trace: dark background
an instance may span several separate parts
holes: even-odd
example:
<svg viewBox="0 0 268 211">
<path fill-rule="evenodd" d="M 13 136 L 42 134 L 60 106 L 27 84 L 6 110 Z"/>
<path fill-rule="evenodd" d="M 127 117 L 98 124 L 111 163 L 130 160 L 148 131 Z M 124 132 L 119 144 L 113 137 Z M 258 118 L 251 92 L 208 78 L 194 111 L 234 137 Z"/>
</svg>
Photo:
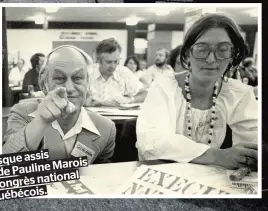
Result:
<svg viewBox="0 0 268 211">
<path fill-rule="evenodd" d="M 17 199 L 1 202 L 0 203 L 0 210 L 6 211 L 10 210 L 23 211 L 34 211 L 38 210 L 57 211 L 69 211 L 73 210 L 78 211 L 193 211 L 197 210 L 212 211 L 216 210 L 223 211 L 246 211 L 267 210 L 267 206 L 263 200 L 258 200 L 246 199 L 242 200 L 238 199 L 19 199 L 21 200 Z"/>
</svg>

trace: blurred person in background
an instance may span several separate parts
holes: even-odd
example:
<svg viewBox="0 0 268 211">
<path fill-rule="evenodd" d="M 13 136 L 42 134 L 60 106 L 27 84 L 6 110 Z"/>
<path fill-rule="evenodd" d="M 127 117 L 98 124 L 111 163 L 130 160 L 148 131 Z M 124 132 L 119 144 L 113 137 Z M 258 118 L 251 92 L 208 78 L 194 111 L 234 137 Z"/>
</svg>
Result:
<svg viewBox="0 0 268 211">
<path fill-rule="evenodd" d="M 245 84 L 247 84 L 254 87 L 258 85 L 258 79 L 257 70 L 253 65 L 253 58 L 246 58 L 240 65 L 238 68 L 239 73 L 243 83 L 248 82 Z"/>
<path fill-rule="evenodd" d="M 254 91 L 254 93 L 257 100 L 258 98 L 258 74 L 257 70 L 253 65 L 253 58 L 246 58 L 240 65 L 237 69 L 237 71 L 239 74 L 240 78 L 242 81 L 244 83 L 248 85 L 253 87 Z"/>
<path fill-rule="evenodd" d="M 173 71 L 172 67 L 168 64 L 167 63 L 169 56 L 169 52 L 167 49 L 163 48 L 159 48 L 156 52 L 155 63 L 146 70 L 140 80 L 145 84 L 147 88 L 150 87 L 151 84 L 157 77 L 166 75 L 172 73 L 173 73 Z"/>
<path fill-rule="evenodd" d="M 144 59 L 140 59 L 139 62 L 140 66 L 140 70 L 143 71 L 145 71 L 147 68 L 147 61 Z"/>
<path fill-rule="evenodd" d="M 169 55 L 168 63 L 174 70 L 174 72 L 178 73 L 186 71 L 182 66 L 180 60 L 180 56 L 181 48 L 182 46 L 180 45 L 178 46 L 170 52 L 170 57 Z"/>
<path fill-rule="evenodd" d="M 249 58 L 244 59 L 237 68 L 234 68 L 230 70 L 227 74 L 228 77 L 231 78 L 239 80 L 243 83 L 253 87 L 255 96 L 256 96 L 256 99 L 258 99 L 258 76 L 257 69 L 253 66 L 254 62 L 253 63 L 253 58 L 247 57 Z"/>
<path fill-rule="evenodd" d="M 25 62 L 24 59 L 19 59 L 15 67 L 11 69 L 10 73 L 9 74 L 9 84 L 12 84 L 18 86 L 18 85 L 22 85 L 22 84 L 24 77 L 25 73 L 26 75 L 27 70 L 25 66 Z"/>
<path fill-rule="evenodd" d="M 142 84 L 128 68 L 119 64 L 121 57 L 120 57 L 122 49 L 119 43 L 115 39 L 111 38 L 102 41 L 98 44 L 96 48 L 96 52 L 97 64 L 91 67 L 89 71 L 91 76 L 90 81 L 90 92 L 86 104 L 88 106 L 119 106 L 120 104 L 133 103 L 138 103 L 143 102 L 146 96 L 147 92 Z"/>
<path fill-rule="evenodd" d="M 23 81 L 22 92 L 27 93 L 29 85 L 32 85 L 34 90 L 32 90 L 36 92 L 41 90 L 39 86 L 38 78 L 39 76 L 39 72 L 44 61 L 45 55 L 41 53 L 37 53 L 33 55 L 30 60 L 32 67 L 25 75 Z"/>
<path fill-rule="evenodd" d="M 138 79 L 140 79 L 142 75 L 142 71 L 140 70 L 140 66 L 138 58 L 134 55 L 127 57 L 126 62 L 125 60 L 124 66 L 128 67 Z"/>
</svg>

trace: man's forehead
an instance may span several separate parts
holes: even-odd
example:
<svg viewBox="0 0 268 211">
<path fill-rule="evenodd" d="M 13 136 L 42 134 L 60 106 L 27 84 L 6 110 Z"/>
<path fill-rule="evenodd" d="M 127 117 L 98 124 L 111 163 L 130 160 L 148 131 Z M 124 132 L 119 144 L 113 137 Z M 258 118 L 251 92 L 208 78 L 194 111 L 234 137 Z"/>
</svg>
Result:
<svg viewBox="0 0 268 211">
<path fill-rule="evenodd" d="M 116 58 L 118 58 L 116 59 L 120 58 L 120 53 L 117 49 L 116 51 L 110 53 L 108 52 L 103 52 L 101 55 L 101 57 L 106 58 L 113 58 L 111 59 Z"/>
<path fill-rule="evenodd" d="M 165 54 L 165 50 L 161 49 L 162 50 L 159 50 L 155 53 L 158 54 Z"/>
<path fill-rule="evenodd" d="M 79 64 L 86 65 L 86 60 L 84 56 L 78 51 L 74 49 L 70 48 L 61 48 L 63 49 L 59 49 L 51 53 L 48 59 L 48 64 L 63 63 L 61 62 L 71 64 Z"/>
</svg>

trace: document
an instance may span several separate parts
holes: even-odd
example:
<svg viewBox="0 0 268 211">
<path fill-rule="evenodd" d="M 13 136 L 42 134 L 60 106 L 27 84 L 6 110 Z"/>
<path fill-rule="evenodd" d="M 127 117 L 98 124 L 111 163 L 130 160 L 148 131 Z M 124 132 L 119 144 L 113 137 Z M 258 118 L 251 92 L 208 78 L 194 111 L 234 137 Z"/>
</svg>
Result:
<svg viewBox="0 0 268 211">
<path fill-rule="evenodd" d="M 73 180 L 58 182 L 47 184 L 47 188 L 49 196 L 50 195 L 55 195 L 53 194 L 60 195 L 64 195 L 68 194 L 69 195 L 89 195 L 98 194 L 102 195 L 103 194 L 107 194 L 111 193 L 111 191 L 108 187 L 104 186 L 102 182 L 95 178 L 90 176 L 80 176 L 80 180 Z"/>
<path fill-rule="evenodd" d="M 164 164 L 164 165 L 147 166 L 145 165 L 140 166 L 134 173 L 132 177 L 124 184 L 115 191 L 116 194 L 135 195 L 169 195 L 178 197 L 181 195 L 186 195 L 190 196 L 195 195 L 215 195 L 240 194 L 247 194 L 244 190 L 233 188 L 228 185 L 228 181 L 226 177 L 225 170 L 220 169 L 219 171 L 214 167 L 204 166 L 203 170 L 196 165 Z M 195 170 L 195 176 L 189 172 L 188 177 L 185 173 L 190 165 L 193 170 Z M 214 174 L 214 179 L 218 179 L 218 183 L 212 180 L 208 181 L 206 178 L 205 172 L 207 172 L 207 177 L 210 178 Z M 200 170 L 200 175 L 197 175 L 196 170 Z M 203 178 L 199 177 L 203 174 Z"/>
<path fill-rule="evenodd" d="M 140 111 L 139 109 L 131 109 L 123 110 L 119 108 L 121 107 L 87 107 L 85 108 L 101 115 L 108 116 L 130 116 L 137 117 L 139 115 Z"/>
<path fill-rule="evenodd" d="M 234 170 L 228 170 L 226 171 L 228 180 L 230 184 L 230 186 L 237 188 L 244 189 L 250 187 L 248 186 L 252 186 L 255 190 L 256 189 L 258 182 L 258 176 L 257 172 L 251 172 L 242 178 L 241 180 L 237 181 L 231 181 L 230 178 L 229 178 L 232 173 L 236 171 Z"/>
</svg>

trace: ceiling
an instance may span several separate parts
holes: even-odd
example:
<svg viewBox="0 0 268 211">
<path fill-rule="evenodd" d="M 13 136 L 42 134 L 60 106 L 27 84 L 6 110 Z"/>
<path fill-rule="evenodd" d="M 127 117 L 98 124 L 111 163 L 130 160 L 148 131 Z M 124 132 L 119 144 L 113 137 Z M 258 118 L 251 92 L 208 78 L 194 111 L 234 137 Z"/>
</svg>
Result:
<svg viewBox="0 0 268 211">
<path fill-rule="evenodd" d="M 156 23 L 165 23 L 169 24 L 184 23 L 185 17 L 184 8 L 179 5 L 175 7 L 174 6 L 170 7 L 169 4 L 161 4 L 161 7 L 103 7 L 62 7 L 55 13 L 47 13 L 48 21 L 65 22 L 125 22 L 128 17 L 134 15 L 143 18 L 139 22 Z M 257 17 L 251 17 L 257 15 L 257 9 L 252 7 L 233 7 L 229 8 L 223 7 L 221 8 L 217 7 L 217 12 L 223 12 L 231 17 L 239 24 L 257 24 Z M 34 21 L 35 15 L 42 15 L 45 13 L 45 9 L 41 7 L 11 7 L 6 9 L 6 16 L 7 21 Z M 156 12 L 161 12 L 169 10 L 171 9 L 170 13 L 164 16 L 160 16 L 156 15 Z M 252 16 L 248 13 L 244 13 L 248 11 L 254 12 Z"/>
</svg>

